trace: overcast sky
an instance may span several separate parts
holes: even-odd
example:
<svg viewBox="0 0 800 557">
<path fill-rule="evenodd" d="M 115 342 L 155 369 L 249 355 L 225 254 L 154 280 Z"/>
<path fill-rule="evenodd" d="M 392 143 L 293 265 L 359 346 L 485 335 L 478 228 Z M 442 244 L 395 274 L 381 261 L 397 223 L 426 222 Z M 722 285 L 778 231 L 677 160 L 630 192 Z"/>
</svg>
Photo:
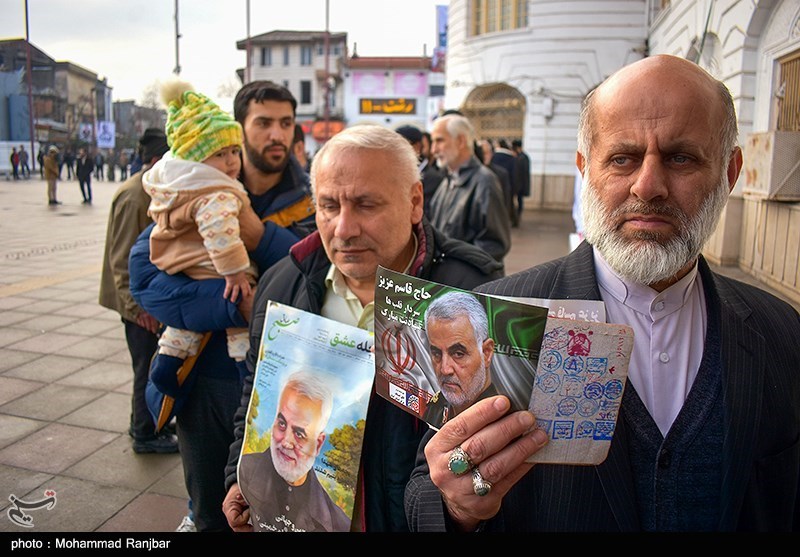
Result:
<svg viewBox="0 0 800 557">
<path fill-rule="evenodd" d="M 58 61 L 70 61 L 108 78 L 115 100 L 141 100 L 144 89 L 155 82 L 169 79 L 175 66 L 175 0 L 28 0 L 29 34 L 32 43 Z M 236 42 L 247 37 L 247 0 L 179 0 L 179 29 L 182 36 L 179 42 L 180 77 L 214 98 L 229 110 L 233 99 L 218 96 L 225 83 L 234 90 L 239 86 L 235 71 L 245 66 L 245 52 L 236 49 Z M 421 56 L 425 47 L 430 57 L 435 46 L 436 30 L 436 5 L 446 5 L 448 0 L 329 0 L 329 27 L 331 32 L 347 32 L 349 54 L 356 42 L 358 54 L 365 56 Z M 325 0 L 250 0 L 250 32 L 252 36 L 274 30 L 325 30 Z M 0 0 L 0 39 L 25 37 L 25 0 Z"/>
</svg>

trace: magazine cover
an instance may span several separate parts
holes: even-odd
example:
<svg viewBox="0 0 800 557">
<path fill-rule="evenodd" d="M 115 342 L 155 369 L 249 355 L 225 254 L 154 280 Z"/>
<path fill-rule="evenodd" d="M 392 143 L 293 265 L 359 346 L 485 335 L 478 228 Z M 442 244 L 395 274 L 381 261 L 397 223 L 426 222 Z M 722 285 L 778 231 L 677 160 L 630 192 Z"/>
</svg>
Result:
<svg viewBox="0 0 800 557">
<path fill-rule="evenodd" d="M 548 318 L 529 408 L 536 418 L 537 426 L 547 432 L 550 439 L 547 445 L 530 458 L 528 462 L 570 464 L 599 464 L 605 460 L 614 432 L 628 372 L 628 367 L 633 346 L 633 330 L 630 326 L 554 318 Z"/>
<path fill-rule="evenodd" d="M 545 308 L 470 292 L 428 281 L 379 267 L 377 277 L 375 300 L 375 384 L 377 393 L 438 429 L 451 418 L 478 400 L 497 394 L 509 396 L 513 410 L 528 409 L 548 312 Z"/>
<path fill-rule="evenodd" d="M 285 305 L 269 302 L 265 319 L 252 393 L 248 409 L 244 439 L 237 470 L 239 487 L 250 508 L 254 531 L 350 531 L 366 414 L 374 377 L 373 333 Z"/>
</svg>

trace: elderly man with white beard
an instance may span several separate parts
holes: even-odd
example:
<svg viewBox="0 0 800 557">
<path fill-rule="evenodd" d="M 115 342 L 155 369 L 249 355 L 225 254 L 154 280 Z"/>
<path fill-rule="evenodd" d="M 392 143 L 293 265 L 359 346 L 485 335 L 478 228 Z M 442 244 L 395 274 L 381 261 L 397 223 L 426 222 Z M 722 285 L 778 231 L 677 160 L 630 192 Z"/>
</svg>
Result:
<svg viewBox="0 0 800 557">
<path fill-rule="evenodd" d="M 491 381 L 491 365 L 495 344 L 488 334 L 488 317 L 485 309 L 474 295 L 457 291 L 450 291 L 434 299 L 426 309 L 424 319 L 430 354 L 439 389 L 427 406 L 422 420 L 437 428 L 476 401 L 498 394 Z"/>
<path fill-rule="evenodd" d="M 239 485 L 245 485 L 255 531 L 348 531 L 351 522 L 341 508 L 335 505 L 316 477 L 313 466 L 326 438 L 325 429 L 332 411 L 333 395 L 321 379 L 311 374 L 300 371 L 290 375 L 281 391 L 271 433 L 270 446 L 267 452 L 243 454 L 238 468 Z"/>
<path fill-rule="evenodd" d="M 568 256 L 484 285 L 477 290 L 495 295 L 604 300 L 609 322 L 630 324 L 635 332 L 634 347 L 615 432 L 606 461 L 596 466 L 534 465 L 524 462 L 548 441 L 546 433 L 534 427 L 535 417 L 527 411 L 509 412 L 509 399 L 499 396 L 479 401 L 422 440 L 418 463 L 405 492 L 406 513 L 412 530 L 509 531 L 787 531 L 800 529 L 800 316 L 791 306 L 758 289 L 712 272 L 701 254 L 743 166 L 734 108 L 728 89 L 694 63 L 665 54 L 644 59 L 620 69 L 588 95 L 582 107 L 576 161 L 585 181 L 582 197 L 586 241 Z M 468 461 L 483 479 L 482 489 L 474 489 L 470 474 L 457 474 L 447 468 L 452 458 Z"/>
</svg>

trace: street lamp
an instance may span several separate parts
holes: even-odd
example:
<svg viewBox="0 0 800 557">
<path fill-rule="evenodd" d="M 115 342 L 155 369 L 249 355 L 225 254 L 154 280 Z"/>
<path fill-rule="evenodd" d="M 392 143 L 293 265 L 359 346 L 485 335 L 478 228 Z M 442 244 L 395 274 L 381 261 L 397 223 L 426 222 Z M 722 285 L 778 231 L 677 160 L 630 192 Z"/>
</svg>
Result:
<svg viewBox="0 0 800 557">
<path fill-rule="evenodd" d="M 29 115 L 30 158 L 31 162 L 31 168 L 35 173 L 37 159 L 34 147 L 35 134 L 33 108 L 32 91 L 32 72 L 31 49 L 29 33 L 28 0 L 25 0 L 25 20 L 26 52 L 26 62 L 27 88 Z"/>
</svg>

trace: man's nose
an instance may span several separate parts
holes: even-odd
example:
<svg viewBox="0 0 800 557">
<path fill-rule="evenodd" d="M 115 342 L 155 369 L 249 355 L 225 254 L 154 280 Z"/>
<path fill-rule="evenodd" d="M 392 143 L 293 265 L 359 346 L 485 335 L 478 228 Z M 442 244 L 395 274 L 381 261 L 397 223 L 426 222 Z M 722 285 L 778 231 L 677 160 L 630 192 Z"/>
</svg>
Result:
<svg viewBox="0 0 800 557">
<path fill-rule="evenodd" d="M 359 220 L 353 209 L 346 205 L 342 205 L 337 216 L 337 220 L 335 230 L 336 237 L 343 239 L 347 239 L 355 237 L 360 234 L 360 225 Z"/>
<path fill-rule="evenodd" d="M 455 368 L 454 361 L 451 357 L 446 354 L 442 354 L 440 367 L 442 375 L 447 376 L 455 374 Z"/>
<path fill-rule="evenodd" d="M 291 439 L 289 435 L 286 435 L 281 442 L 282 446 L 288 450 L 292 450 L 295 448 L 295 444 L 293 440 Z"/>
<path fill-rule="evenodd" d="M 649 201 L 658 198 L 667 198 L 669 194 L 668 182 L 669 178 L 668 173 L 663 161 L 660 156 L 652 155 L 650 156 L 645 156 L 638 171 L 635 176 L 635 180 L 630 189 L 631 193 L 643 201 Z"/>
</svg>

